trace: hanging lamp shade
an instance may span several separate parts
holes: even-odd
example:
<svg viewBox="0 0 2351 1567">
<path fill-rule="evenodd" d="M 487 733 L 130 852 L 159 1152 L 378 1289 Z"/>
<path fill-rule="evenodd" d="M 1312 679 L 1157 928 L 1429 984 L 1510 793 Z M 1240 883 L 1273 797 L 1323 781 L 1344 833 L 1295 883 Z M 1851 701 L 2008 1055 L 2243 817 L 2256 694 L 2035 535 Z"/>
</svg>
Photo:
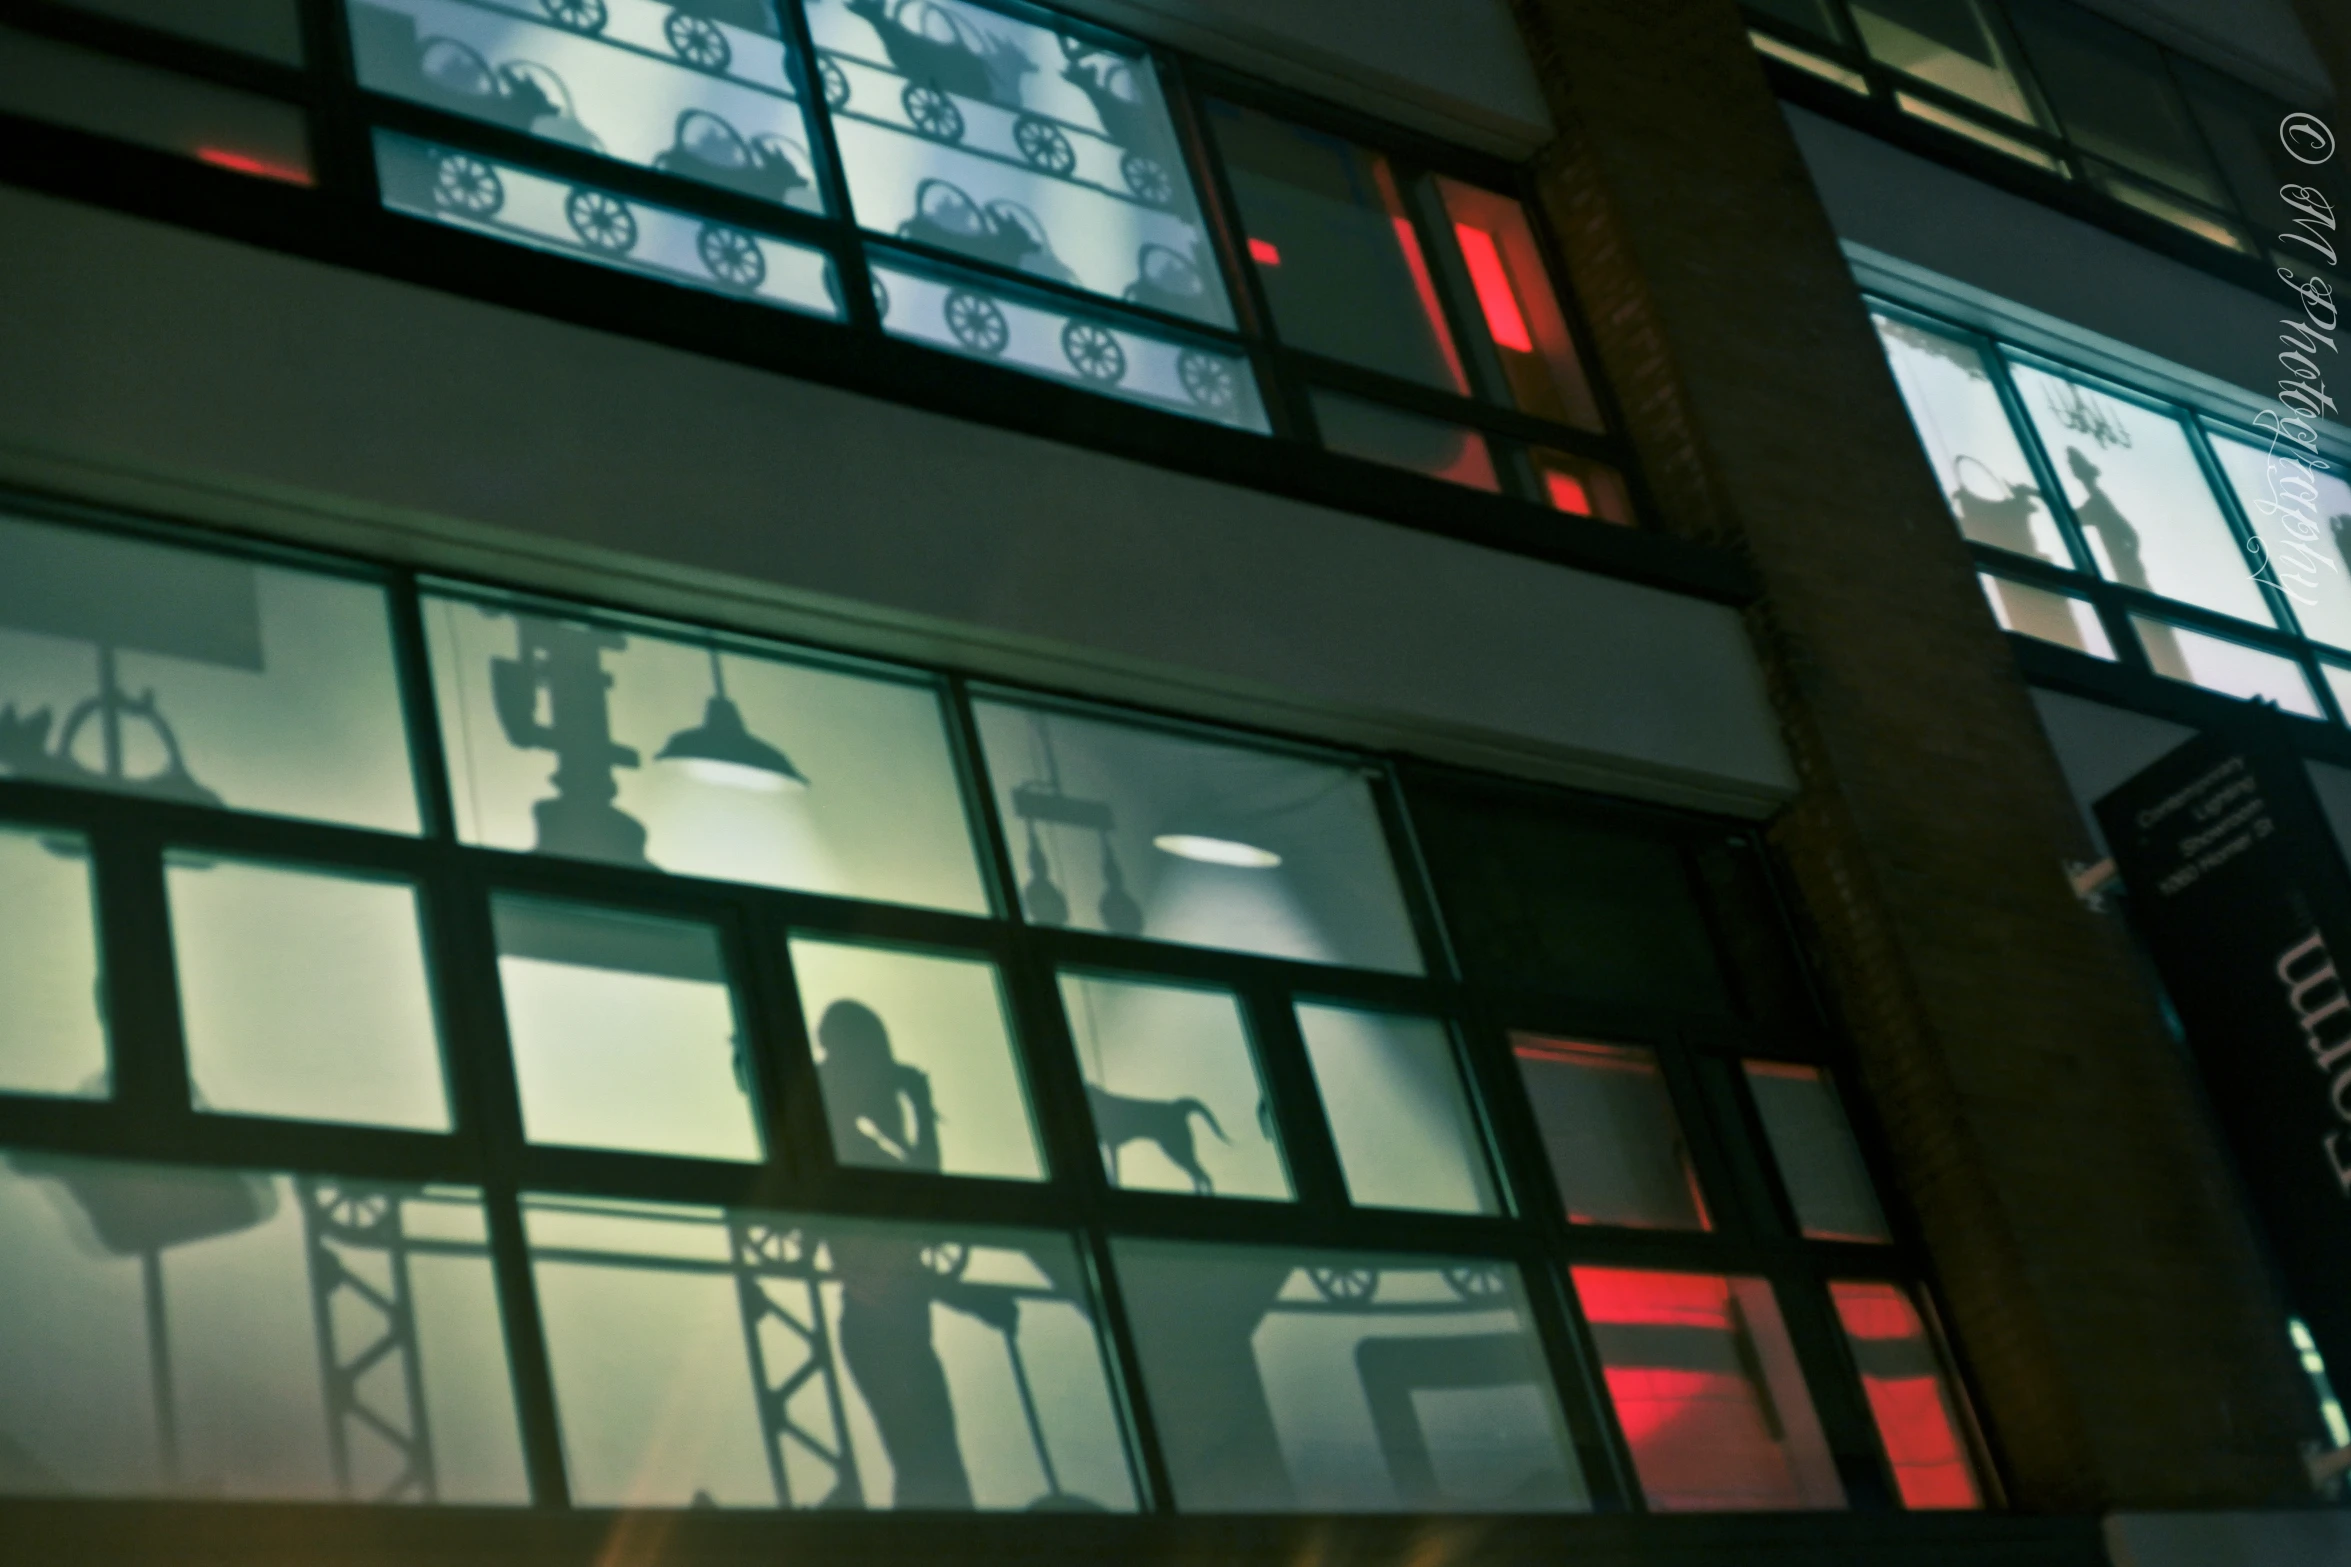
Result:
<svg viewBox="0 0 2351 1567">
<path fill-rule="evenodd" d="M 749 733 L 737 704 L 722 694 L 709 698 L 701 725 L 676 733 L 657 754 L 656 760 L 681 762 L 693 776 L 708 782 L 738 788 L 771 791 L 806 790 L 810 783 L 782 751 Z"/>
</svg>

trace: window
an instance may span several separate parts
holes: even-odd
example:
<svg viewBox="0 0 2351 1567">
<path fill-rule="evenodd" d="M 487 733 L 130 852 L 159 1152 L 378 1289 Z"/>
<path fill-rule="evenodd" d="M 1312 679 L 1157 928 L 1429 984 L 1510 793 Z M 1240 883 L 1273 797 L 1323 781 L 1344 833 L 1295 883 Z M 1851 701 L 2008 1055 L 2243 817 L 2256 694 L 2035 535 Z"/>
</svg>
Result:
<svg viewBox="0 0 2351 1567">
<path fill-rule="evenodd" d="M 29 507 L 7 527 L 8 724 L 40 735 L 0 773 L 0 1230 L 25 1266 L 0 1272 L 0 1479 L 16 1494 L 683 1509 L 1433 1514 L 1960 1504 L 1982 1488 L 1922 1292 L 1835 1095 L 1828 1047 L 1753 843 L 1719 826 L 1210 728 L 597 608 L 168 536 L 71 527 Z"/>
<path fill-rule="evenodd" d="M 1210 69 L 1194 74 L 1169 53 L 1017 0 L 332 0 L 318 26 L 338 47 L 306 57 L 291 0 L 172 7 L 144 0 L 55 0 L 12 22 L 0 61 L 0 109 L 308 188 L 312 197 L 254 219 L 266 244 L 295 229 L 346 264 L 387 268 L 517 301 L 502 279 L 532 279 L 524 298 L 603 301 L 606 319 L 794 373 L 816 359 L 823 374 L 1023 425 L 1029 400 L 990 387 L 989 370 L 1013 371 L 1130 406 L 1134 419 L 1092 410 L 1052 429 L 1226 472 L 1251 459 L 1153 427 L 1143 415 L 1173 415 L 1421 474 L 1469 494 L 1419 494 L 1409 518 L 1527 549 L 1527 522 L 1471 496 L 1508 499 L 1565 518 L 1632 524 L 1636 499 L 1517 172 L 1471 153 L 1399 149 L 1324 128 L 1314 112 Z M 1412 492 L 1312 459 L 1285 470 L 1342 505 L 1401 510 Z M 824 324 L 941 352 L 987 370 L 945 373 L 824 339 Z M 599 283 L 467 249 L 493 241 L 614 273 Z M 648 282 L 692 291 L 698 304 L 675 312 Z M 244 223 L 234 202 L 212 204 L 215 223 Z"/>
<path fill-rule="evenodd" d="M 2317 650 L 2351 647 L 2351 573 L 2342 539 L 2351 533 L 2351 489 L 2339 472 L 2343 454 L 2311 452 L 1896 306 L 1880 301 L 1872 305 L 1883 348 L 1960 530 L 1973 547 L 1990 611 L 2002 628 L 2022 638 L 2229 697 L 2266 700 L 2302 717 L 2338 723 L 2347 710 L 2334 691 L 2341 674 Z"/>
</svg>

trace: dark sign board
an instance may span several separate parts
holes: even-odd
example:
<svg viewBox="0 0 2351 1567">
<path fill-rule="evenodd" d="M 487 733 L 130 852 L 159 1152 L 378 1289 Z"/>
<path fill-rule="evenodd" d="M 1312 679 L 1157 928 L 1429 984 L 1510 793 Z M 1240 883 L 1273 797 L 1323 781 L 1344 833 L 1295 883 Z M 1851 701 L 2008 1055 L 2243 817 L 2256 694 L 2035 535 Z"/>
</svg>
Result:
<svg viewBox="0 0 2351 1567">
<path fill-rule="evenodd" d="M 2351 877 L 2311 782 L 2274 714 L 2252 709 L 2243 720 L 2190 740 L 2099 801 L 2095 809 L 2128 892 L 2131 911 L 2172 999 L 2293 1301 L 2337 1377 L 2351 1373 L 2351 997 L 2342 974 L 2351 961 Z"/>
</svg>

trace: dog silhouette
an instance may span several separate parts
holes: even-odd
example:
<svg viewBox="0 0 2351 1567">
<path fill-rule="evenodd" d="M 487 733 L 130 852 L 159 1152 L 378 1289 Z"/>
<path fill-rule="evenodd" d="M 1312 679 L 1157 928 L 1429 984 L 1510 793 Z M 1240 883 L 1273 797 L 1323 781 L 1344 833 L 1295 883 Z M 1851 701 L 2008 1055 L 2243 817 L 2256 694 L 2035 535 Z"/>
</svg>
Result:
<svg viewBox="0 0 2351 1567">
<path fill-rule="evenodd" d="M 1199 1098 L 1187 1096 L 1168 1100 L 1143 1099 L 1114 1094 L 1088 1084 L 1087 1094 L 1099 1142 L 1114 1158 L 1121 1147 L 1139 1141 L 1154 1143 L 1169 1160 L 1189 1177 L 1196 1194 L 1212 1194 L 1214 1183 L 1199 1162 L 1190 1117 L 1198 1115 L 1220 1142 L 1231 1143 L 1212 1112 Z"/>
</svg>

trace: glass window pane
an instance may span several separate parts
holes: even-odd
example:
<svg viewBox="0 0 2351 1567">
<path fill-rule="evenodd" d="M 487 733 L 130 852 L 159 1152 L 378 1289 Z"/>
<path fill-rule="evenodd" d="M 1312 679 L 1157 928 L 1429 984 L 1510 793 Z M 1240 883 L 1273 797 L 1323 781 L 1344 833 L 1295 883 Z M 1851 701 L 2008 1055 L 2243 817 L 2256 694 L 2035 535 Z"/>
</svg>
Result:
<svg viewBox="0 0 2351 1567">
<path fill-rule="evenodd" d="M 2256 230 L 2275 234 L 2306 215 L 2289 209 L 2279 195 L 2280 186 L 2308 184 L 2310 170 L 2289 155 L 2277 137 L 2277 128 L 2290 109 L 2272 96 L 2176 54 L 2167 62 L 2186 96 L 2205 141 L 2217 161 L 2237 209 L 2251 219 Z M 2295 244 L 2284 248 L 2314 262 L 2319 256 L 2305 245 Z"/>
<path fill-rule="evenodd" d="M 1327 447 L 1332 451 L 1419 472 L 1435 478 L 1490 492 L 1499 492 L 1501 485 L 1487 439 L 1469 428 L 1345 396 L 1317 390 L 1311 393 L 1315 419 Z"/>
<path fill-rule="evenodd" d="M 978 700 L 973 706 L 998 809 L 1020 877 L 1023 912 L 1029 922 L 1349 966 L 1418 974 L 1421 964 L 1366 773 L 1356 767 L 998 700 Z"/>
<path fill-rule="evenodd" d="M 1866 48 L 1879 62 L 2012 119 L 2032 123 L 2038 118 L 2013 50 L 1983 0 L 1854 0 L 1852 10 Z"/>
<path fill-rule="evenodd" d="M 404 882 L 304 871 L 174 851 L 165 858 L 173 944 L 194 1101 L 203 1110 L 440 1130 L 451 1125 L 433 993 L 424 956 L 417 890 Z"/>
<path fill-rule="evenodd" d="M 2321 468 L 2291 443 L 2259 444 L 2211 431 L 2212 447 L 2263 549 L 2254 564 L 2267 563 L 2263 574 L 2288 593 L 2298 625 L 2307 637 L 2351 650 L 2351 530 L 2351 490 L 2338 465 Z"/>
<path fill-rule="evenodd" d="M 1554 510 L 1629 526 L 1634 520 L 1621 476 L 1610 467 L 1562 452 L 1546 448 L 1532 448 L 1529 452 L 1544 501 Z"/>
<path fill-rule="evenodd" d="M 1216 325 L 1230 325 L 1230 311 L 1153 67 L 1143 52 L 954 0 L 806 0 L 805 7 L 853 204 L 863 228 L 942 248 L 1113 298 L 1130 298 Z M 1178 264 L 1195 286 L 1171 292 L 1156 274 Z"/>
<path fill-rule="evenodd" d="M 2351 670 L 2322 660 L 2319 666 L 2339 710 L 2351 714 Z"/>
<path fill-rule="evenodd" d="M 1647 1504 L 1654 1511 L 1842 1508 L 1845 1496 L 1770 1286 L 1760 1278 L 1577 1267 L 1573 1278 Z"/>
<path fill-rule="evenodd" d="M 1963 339 L 1883 314 L 1872 317 L 1918 434 L 1963 534 L 1970 540 L 2068 566 L 2073 563 L 1992 380 L 1992 370 L 1978 349 Z"/>
<path fill-rule="evenodd" d="M 1043 1180 L 1045 1173 L 999 976 L 986 961 L 893 948 L 792 938 L 789 955 L 812 1044 L 836 1158 L 848 1165 L 1027 1180 Z"/>
<path fill-rule="evenodd" d="M 1149 983 L 1067 972 L 1059 976 L 1060 994 L 1086 1084 L 1090 1115 L 1111 1184 L 1123 1188 L 1287 1200 L 1293 1196 L 1257 1054 L 1236 997 L 1223 990 Z"/>
<path fill-rule="evenodd" d="M 2092 603 L 2074 595 L 2056 592 L 1980 571 L 1979 581 L 2001 628 L 2111 660 L 2116 655 Z"/>
<path fill-rule="evenodd" d="M 507 241 L 728 296 L 832 318 L 843 314 L 831 261 L 817 249 L 536 172 L 503 160 L 378 130 L 373 139 L 382 199 L 388 208 Z"/>
<path fill-rule="evenodd" d="M 584 1506 L 1134 1511 L 1138 1502 L 1099 1341 L 1096 1309 L 1076 1247 L 1059 1234 L 544 1197 L 526 1198 L 525 1214 L 572 1498 Z"/>
<path fill-rule="evenodd" d="M 674 6 L 634 0 L 344 0 L 361 85 L 444 110 L 752 197 L 822 211 L 806 123 L 790 78 L 776 15 L 766 0 L 691 0 Z"/>
<path fill-rule="evenodd" d="M 1814 1239 L 1881 1242 L 1892 1239 L 1832 1080 L 1818 1068 L 1798 1064 L 1748 1060 L 1743 1068 L 1782 1179 L 1803 1234 Z"/>
<path fill-rule="evenodd" d="M 0 518 L 0 772 L 34 781 L 110 789 L 183 803 L 216 805 L 413 834 L 419 821 L 385 595 L 377 586 L 107 535 Z"/>
<path fill-rule="evenodd" d="M 1450 1031 L 1439 1021 L 1338 1007 L 1301 1004 L 1296 1014 L 1352 1203 L 1360 1206 L 1468 1213 L 1495 1213 L 1500 1206 L 1484 1153 L 1482 1132 L 1465 1088 Z"/>
<path fill-rule="evenodd" d="M 979 913 L 987 908 L 936 687 L 785 658 L 729 640 L 598 626 L 501 605 L 427 596 L 424 614 L 460 836 L 466 841 L 837 895 Z"/>
<path fill-rule="evenodd" d="M 2126 176 L 2119 175 L 2095 164 L 2089 169 L 2091 181 L 2108 196 L 2216 244 L 2248 254 L 2256 253 L 2256 247 L 2224 216 Z"/>
<path fill-rule="evenodd" d="M 1837 16 L 1833 0 L 1746 0 L 1747 8 L 1825 42 L 1842 43 L 1845 35 Z"/>
<path fill-rule="evenodd" d="M 2211 205 L 2224 205 L 2228 199 L 2157 47 L 2139 35 L 2070 4 L 2025 0 L 2012 4 L 2011 15 L 2041 87 L 2066 134 L 2079 147 Z"/>
<path fill-rule="evenodd" d="M 1777 36 L 1751 27 L 1748 40 L 1760 54 L 1794 66 L 1855 93 L 1867 95 L 1871 89 L 1867 76 L 1830 58 L 1795 46 Z M 1793 8 L 1810 9 L 1822 0 L 1776 0 L 1780 4 Z"/>
<path fill-rule="evenodd" d="M 1570 1222 L 1643 1228 L 1710 1230 L 1711 1222 L 1672 1100 L 1653 1051 L 1646 1049 L 1513 1034 L 1510 1041 Z"/>
<path fill-rule="evenodd" d="M 1831 1282 L 1830 1289 L 1904 1507 L 1912 1509 L 1978 1509 L 1984 1504 L 1950 1385 L 1925 1322 L 1902 1285 L 1871 1282 Z"/>
<path fill-rule="evenodd" d="M 2284 711 L 2314 718 L 2324 716 L 2301 668 L 2285 657 L 2230 640 L 2134 614 L 2132 624 L 2155 672 L 2233 697 L 2274 700 Z"/>
<path fill-rule="evenodd" d="M 302 64 L 303 52 L 296 0 L 62 0 L 70 6 L 293 65 Z"/>
<path fill-rule="evenodd" d="M 0 1091 L 104 1097 L 111 1092 L 107 1028 L 91 871 L 86 840 L 72 833 L 0 829 Z"/>
<path fill-rule="evenodd" d="M 233 171 L 300 185 L 313 183 L 306 125 L 301 110 L 284 103 L 0 26 L 0 111 L 41 119 L 191 158 Z"/>
<path fill-rule="evenodd" d="M 428 1503 L 524 1503 L 529 1496 L 479 1194 L 469 1189 L 101 1162 L 17 1150 L 0 1162 L 0 1412 L 0 1490 L 33 1494 Z"/>
<path fill-rule="evenodd" d="M 1524 412 L 1594 429 L 1600 426 L 1598 410 L 1523 207 L 1512 199 L 1440 176 L 1433 181 L 1451 225 L 1453 243 L 1478 307 L 1477 318 L 1501 367 L 1511 400 Z"/>
<path fill-rule="evenodd" d="M 1502 1263 L 1117 1240 L 1114 1257 L 1179 1510 L 1190 1512 L 1523 1512 L 1584 1510 L 1590 1504 L 1515 1268 Z"/>
<path fill-rule="evenodd" d="M 753 1073 L 716 931 L 704 925 L 501 896 L 493 904 L 502 992 L 526 1135 L 534 1142 L 755 1161 L 763 1155 L 753 1102 Z"/>
<path fill-rule="evenodd" d="M 914 261 L 891 265 L 877 248 L 874 258 L 875 299 L 888 333 L 954 353 L 1166 411 L 1264 433 L 1270 428 L 1247 360 L 1225 349 L 1138 326 L 1132 319 L 1074 310 L 1054 296 L 1011 288 L 976 274 Z M 1200 276 L 1187 261 L 1153 262 L 1153 274 L 1178 289 Z"/>
<path fill-rule="evenodd" d="M 2019 137 L 1997 131 L 1974 118 L 1912 93 L 1897 91 L 1894 96 L 1897 107 L 1911 116 L 2063 178 L 2073 177 L 2068 165 L 2055 155 Z"/>
<path fill-rule="evenodd" d="M 2011 367 L 2017 389 L 2061 481 L 2099 569 L 2106 578 L 2264 624 L 2270 619 L 2247 559 L 2231 533 L 2180 422 L 2166 414 L 2102 394 L 2087 383 L 2022 364 Z"/>
<path fill-rule="evenodd" d="M 1247 233 L 1247 250 L 1265 289 L 1280 336 L 1291 346 L 1461 394 L 1470 391 L 1403 193 L 1386 157 L 1344 140 L 1224 103 L 1210 103 L 1207 111 Z"/>
</svg>

